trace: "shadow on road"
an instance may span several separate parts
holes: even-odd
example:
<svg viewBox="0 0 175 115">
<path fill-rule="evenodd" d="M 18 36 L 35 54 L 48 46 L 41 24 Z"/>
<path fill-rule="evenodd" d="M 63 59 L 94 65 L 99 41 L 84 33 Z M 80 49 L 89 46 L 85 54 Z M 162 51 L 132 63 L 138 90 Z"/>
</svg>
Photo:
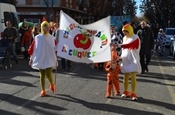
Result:
<svg viewBox="0 0 175 115">
<path fill-rule="evenodd" d="M 27 77 L 34 77 L 36 78 L 40 76 L 36 76 L 29 73 L 31 71 L 37 71 L 32 69 L 30 69 L 32 68 L 27 65 L 28 64 L 28 60 L 19 60 L 19 64 L 17 64 L 13 63 L 12 66 L 13 64 L 12 68 L 8 68 L 7 70 L 2 70 L 1 68 L 0 73 L 0 83 L 10 84 L 14 85 L 29 86 L 33 87 L 33 84 L 23 81 L 21 81 L 13 79 L 13 78 L 18 77 L 24 78 Z"/>
<path fill-rule="evenodd" d="M 66 110 L 65 108 L 50 104 L 46 102 L 38 102 L 31 100 L 30 103 L 25 106 L 24 104 L 25 102 L 29 102 L 29 100 L 27 99 L 20 98 L 13 95 L 5 94 L 0 93 L 0 100 L 3 101 L 5 96 L 6 99 L 4 100 L 13 105 L 17 105 L 13 107 L 19 106 L 18 107 L 20 108 L 12 108 L 14 109 L 18 109 L 17 111 L 20 115 L 20 110 L 21 108 L 23 113 L 24 115 L 24 110 L 22 108 L 25 108 L 31 110 L 29 111 L 37 112 L 34 114 L 39 113 L 43 115 L 54 115 L 54 113 L 47 111 L 49 110 L 53 111 L 51 110 L 61 111 Z M 9 112 L 10 114 L 10 112 L 2 110 L 0 110 L 1 115 L 8 115 Z M 45 111 L 43 108 L 47 109 Z M 38 109 L 40 108 L 38 107 L 42 108 L 42 109 Z M 12 114 L 15 115 L 15 113 Z"/>
<path fill-rule="evenodd" d="M 76 98 L 69 95 L 60 94 L 58 95 L 59 97 L 57 98 L 64 100 L 72 102 L 81 104 L 86 107 L 93 110 L 97 110 L 105 112 L 112 112 L 118 114 L 116 113 L 121 114 L 128 115 L 129 112 L 130 114 L 131 115 L 164 115 L 160 113 L 150 112 L 148 112 L 146 111 L 133 109 L 125 107 L 117 106 L 105 103 L 98 103 L 88 102 L 81 99 Z"/>
</svg>

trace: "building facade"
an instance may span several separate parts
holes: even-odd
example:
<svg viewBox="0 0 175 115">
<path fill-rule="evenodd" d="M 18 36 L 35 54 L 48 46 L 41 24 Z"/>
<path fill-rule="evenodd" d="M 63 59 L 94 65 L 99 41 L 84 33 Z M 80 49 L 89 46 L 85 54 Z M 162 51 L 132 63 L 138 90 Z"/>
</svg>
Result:
<svg viewBox="0 0 175 115">
<path fill-rule="evenodd" d="M 82 6 L 83 8 L 80 7 L 80 5 L 83 5 L 82 0 L 16 0 L 16 7 L 18 14 L 20 22 L 25 20 L 28 21 L 36 23 L 41 23 L 43 19 L 44 18 L 45 18 L 49 21 L 53 21 L 58 23 L 59 21 L 60 10 L 62 10 L 67 14 L 78 22 L 82 24 L 85 23 L 89 23 L 86 21 L 88 21 L 87 17 L 86 8 L 85 6 Z"/>
</svg>

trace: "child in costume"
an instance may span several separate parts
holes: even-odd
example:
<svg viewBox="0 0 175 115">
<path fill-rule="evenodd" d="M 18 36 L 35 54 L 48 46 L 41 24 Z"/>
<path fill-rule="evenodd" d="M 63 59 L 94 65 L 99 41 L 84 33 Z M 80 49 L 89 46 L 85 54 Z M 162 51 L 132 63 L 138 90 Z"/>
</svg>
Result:
<svg viewBox="0 0 175 115">
<path fill-rule="evenodd" d="M 121 72 L 124 73 L 124 91 L 122 95 L 122 97 L 126 97 L 130 96 L 132 100 L 137 100 L 136 89 L 136 74 L 142 73 L 141 72 L 141 68 L 139 55 L 140 49 L 140 40 L 138 36 L 134 34 L 132 26 L 129 24 L 127 24 L 123 26 L 122 31 L 124 35 L 125 35 L 123 39 L 123 43 L 121 45 L 122 50 L 122 54 L 120 58 L 121 58 L 122 62 L 121 63 Z M 129 78 L 130 76 L 131 78 L 131 94 L 128 90 L 128 88 L 129 82 L 128 84 Z M 120 46 L 119 43 L 118 45 Z"/>
<path fill-rule="evenodd" d="M 117 27 L 115 25 L 111 25 L 111 40 L 112 42 L 121 44 L 122 42 L 122 38 L 123 38 L 121 34 L 118 32 L 117 31 Z M 121 54 L 121 48 L 120 47 L 116 47 L 118 48 L 116 49 L 118 53 L 119 57 Z"/>
<path fill-rule="evenodd" d="M 43 21 L 41 25 L 41 34 L 38 34 L 33 41 L 28 51 L 29 55 L 31 56 L 30 58 L 29 65 L 31 65 L 31 67 L 35 69 L 39 69 L 40 77 L 40 81 L 42 92 L 41 90 L 40 96 L 46 96 L 45 83 L 45 77 L 46 75 L 50 83 L 50 89 L 53 93 L 55 90 L 55 86 L 53 81 L 52 72 L 52 68 L 56 66 L 57 62 L 57 58 L 55 52 L 55 38 L 51 35 L 49 33 L 49 23 L 47 21 Z"/>
<path fill-rule="evenodd" d="M 120 69 L 120 64 L 119 66 L 118 61 L 119 57 L 116 51 L 116 44 L 112 43 L 111 44 L 111 61 L 107 62 L 105 66 L 105 69 L 107 73 L 107 84 L 106 97 L 109 98 L 111 97 L 111 93 L 113 89 L 114 86 L 115 94 L 115 95 L 119 95 L 120 93 L 120 85 L 118 76 Z"/>
</svg>

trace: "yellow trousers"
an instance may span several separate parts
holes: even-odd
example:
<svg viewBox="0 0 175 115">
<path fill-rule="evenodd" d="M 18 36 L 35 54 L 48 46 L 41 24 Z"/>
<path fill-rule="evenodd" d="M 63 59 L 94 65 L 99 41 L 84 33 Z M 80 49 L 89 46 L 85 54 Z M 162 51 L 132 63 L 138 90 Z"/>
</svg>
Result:
<svg viewBox="0 0 175 115">
<path fill-rule="evenodd" d="M 43 69 L 39 69 L 40 75 L 40 79 L 41 89 L 44 90 L 45 90 L 45 77 L 46 75 L 50 83 L 50 85 L 54 85 L 53 80 L 52 72 L 52 68 L 51 67 L 49 68 Z"/>
<path fill-rule="evenodd" d="M 131 78 L 131 87 L 132 93 L 136 93 L 136 87 L 137 83 L 136 78 L 136 72 L 132 72 L 130 73 L 124 73 L 124 90 L 127 91 L 128 91 L 129 81 L 130 76 Z"/>
</svg>

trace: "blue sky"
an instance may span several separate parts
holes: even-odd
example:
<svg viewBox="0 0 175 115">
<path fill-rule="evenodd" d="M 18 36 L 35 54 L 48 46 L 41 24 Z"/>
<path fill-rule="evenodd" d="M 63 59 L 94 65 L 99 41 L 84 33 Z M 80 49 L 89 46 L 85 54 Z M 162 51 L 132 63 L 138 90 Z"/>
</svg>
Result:
<svg viewBox="0 0 175 115">
<path fill-rule="evenodd" d="M 138 16 L 142 16 L 141 15 L 139 8 L 140 3 L 141 5 L 141 0 L 135 0 L 136 2 L 137 7 L 138 7 L 136 15 Z"/>
</svg>

